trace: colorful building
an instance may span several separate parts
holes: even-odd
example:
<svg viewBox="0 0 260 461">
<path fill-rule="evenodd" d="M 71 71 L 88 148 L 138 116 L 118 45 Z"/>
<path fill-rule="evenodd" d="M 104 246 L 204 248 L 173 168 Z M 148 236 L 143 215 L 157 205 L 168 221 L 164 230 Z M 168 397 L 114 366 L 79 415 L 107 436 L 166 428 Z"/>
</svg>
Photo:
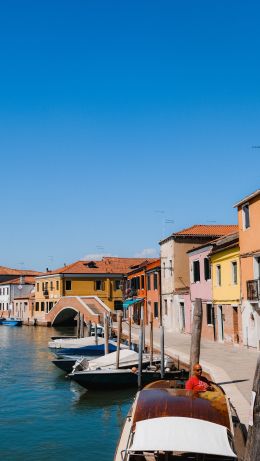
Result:
<svg viewBox="0 0 260 461">
<path fill-rule="evenodd" d="M 239 238 L 240 252 L 241 286 L 242 308 L 243 340 L 245 345 L 260 349 L 260 190 L 257 190 L 234 205 L 238 211 Z"/>
<path fill-rule="evenodd" d="M 54 307 L 60 298 L 67 297 L 96 296 L 107 306 L 112 310 L 122 309 L 122 290 L 124 277 L 133 265 L 142 263 L 143 258 L 127 258 L 105 257 L 100 261 L 79 261 L 56 270 L 47 272 L 43 275 L 36 278 L 35 301 L 34 317 L 38 323 L 46 323 L 45 317 Z"/>
<path fill-rule="evenodd" d="M 127 275 L 127 279 L 124 305 L 128 310 L 128 315 L 135 323 L 140 324 L 140 320 L 142 315 L 146 325 L 148 322 L 151 314 L 152 314 L 155 326 L 159 326 L 160 322 L 160 259 L 151 258 L 142 262 L 141 264 L 133 266 Z"/>
<path fill-rule="evenodd" d="M 216 340 L 216 331 L 214 317 L 214 309 L 212 299 L 212 290 L 211 267 L 210 258 L 209 256 L 213 246 L 212 244 L 206 244 L 188 252 L 190 272 L 190 302 L 187 297 L 186 304 L 186 311 L 185 313 L 187 321 L 186 332 L 191 332 L 192 318 L 195 300 L 196 298 L 200 298 L 202 301 L 203 316 L 202 321 L 202 337 L 209 340 Z"/>
<path fill-rule="evenodd" d="M 241 306 L 240 295 L 240 276 L 239 253 L 239 242 L 238 233 L 235 233 L 221 238 L 214 242 L 210 255 L 212 275 L 212 313 L 207 311 L 207 321 L 211 322 L 213 331 L 214 339 L 220 342 L 224 342 L 238 344 L 242 344 Z"/>
<path fill-rule="evenodd" d="M 237 225 L 194 225 L 194 226 L 172 234 L 160 242 L 161 254 L 161 285 L 162 315 L 163 323 L 166 329 L 170 330 L 181 331 L 185 330 L 186 320 L 183 316 L 187 310 L 185 303 L 189 302 L 189 287 L 190 283 L 189 260 L 187 252 L 224 235 L 226 235 L 237 230 Z"/>
</svg>

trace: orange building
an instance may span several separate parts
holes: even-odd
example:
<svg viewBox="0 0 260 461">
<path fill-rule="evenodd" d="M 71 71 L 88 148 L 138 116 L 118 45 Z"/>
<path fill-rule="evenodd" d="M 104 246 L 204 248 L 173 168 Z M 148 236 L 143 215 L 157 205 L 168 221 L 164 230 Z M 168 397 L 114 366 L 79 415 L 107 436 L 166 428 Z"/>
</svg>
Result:
<svg viewBox="0 0 260 461">
<path fill-rule="evenodd" d="M 258 348 L 259 350 L 260 336 L 260 191 L 259 189 L 234 205 L 238 210 L 239 237 L 240 253 L 241 287 L 242 314 L 243 334 L 243 341 L 245 345 Z"/>
<path fill-rule="evenodd" d="M 132 270 L 128 273 L 127 278 L 124 306 L 129 308 L 128 314 L 135 323 L 139 324 L 143 312 L 143 317 L 145 324 L 147 324 L 151 313 L 153 315 L 154 323 L 157 327 L 160 323 L 160 311 L 161 313 L 160 304 L 160 259 L 150 258 L 135 266 L 132 266 Z"/>
</svg>

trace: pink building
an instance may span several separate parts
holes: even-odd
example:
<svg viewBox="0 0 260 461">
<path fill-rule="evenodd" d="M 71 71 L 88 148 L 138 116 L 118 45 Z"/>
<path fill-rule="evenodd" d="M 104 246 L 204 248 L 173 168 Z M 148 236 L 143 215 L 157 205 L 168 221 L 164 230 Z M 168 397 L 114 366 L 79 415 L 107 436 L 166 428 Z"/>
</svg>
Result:
<svg viewBox="0 0 260 461">
<path fill-rule="evenodd" d="M 191 328 L 192 319 L 194 303 L 196 298 L 201 298 L 202 300 L 203 315 L 202 336 L 206 339 L 215 341 L 216 337 L 216 329 L 214 313 L 214 309 L 212 301 L 212 290 L 211 269 L 209 255 L 212 248 L 212 244 L 206 244 L 188 252 L 190 273 L 190 303 L 187 303 L 187 310 L 186 314 L 187 322 Z"/>
</svg>

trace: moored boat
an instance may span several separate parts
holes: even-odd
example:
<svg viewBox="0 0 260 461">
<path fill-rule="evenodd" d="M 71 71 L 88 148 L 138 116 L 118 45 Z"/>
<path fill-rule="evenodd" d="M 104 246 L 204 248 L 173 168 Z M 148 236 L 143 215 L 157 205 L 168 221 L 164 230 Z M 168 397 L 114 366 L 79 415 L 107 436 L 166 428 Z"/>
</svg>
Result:
<svg viewBox="0 0 260 461">
<path fill-rule="evenodd" d="M 11 317 L 9 318 L 3 319 L 2 321 L 2 318 L 0 323 L 3 325 L 12 326 L 21 326 L 22 324 L 22 320 L 17 318 Z"/>
<path fill-rule="evenodd" d="M 96 338 L 92 336 L 88 337 L 73 339 L 62 339 L 62 338 L 51 341 L 48 343 L 48 347 L 56 354 L 69 355 L 88 355 L 99 356 L 105 354 L 105 342 L 104 338 L 98 338 L 96 341 Z M 117 343 L 109 339 L 108 346 L 109 352 L 114 352 L 117 348 Z M 121 345 L 120 348 L 127 348 L 127 346 Z"/>
<path fill-rule="evenodd" d="M 114 461 L 201 461 L 229 461 L 237 459 L 234 444 L 234 432 L 229 403 L 222 389 L 214 385 L 214 391 L 203 392 L 195 394 L 191 391 L 176 388 L 176 381 L 165 381 L 155 382 L 138 392 L 131 410 L 127 416 L 116 451 Z"/>
</svg>

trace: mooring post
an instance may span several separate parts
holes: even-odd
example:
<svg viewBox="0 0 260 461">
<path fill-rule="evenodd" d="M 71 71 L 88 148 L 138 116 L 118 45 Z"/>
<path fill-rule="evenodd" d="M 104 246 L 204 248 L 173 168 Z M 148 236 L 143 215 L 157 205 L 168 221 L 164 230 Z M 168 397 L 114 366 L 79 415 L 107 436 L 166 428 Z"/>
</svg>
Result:
<svg viewBox="0 0 260 461">
<path fill-rule="evenodd" d="M 108 333 L 108 318 L 107 314 L 104 314 L 104 333 L 105 349 L 105 354 L 108 354 L 109 352 L 109 347 L 108 340 L 109 342 Z"/>
<path fill-rule="evenodd" d="M 151 311 L 150 316 L 150 320 L 149 318 L 150 326 L 150 366 L 152 366 L 153 362 L 153 314 Z"/>
<path fill-rule="evenodd" d="M 129 338 L 128 336 L 129 349 L 131 349 L 131 306 L 129 306 L 129 318 L 128 316 L 129 322 Z"/>
<path fill-rule="evenodd" d="M 139 337 L 139 351 L 138 370 L 138 388 L 140 389 L 142 385 L 142 364 L 143 346 L 143 331 L 144 333 L 143 324 L 143 320 L 142 318 L 140 322 Z"/>
<path fill-rule="evenodd" d="M 95 340 L 96 346 L 98 343 L 98 336 L 97 329 L 97 325 L 95 322 Z"/>
<path fill-rule="evenodd" d="M 86 335 L 87 337 L 91 336 L 91 328 L 92 324 L 90 320 L 87 322 Z"/>
<path fill-rule="evenodd" d="M 248 430 L 248 434 L 245 452 L 244 461 L 259 461 L 260 457 L 260 354 L 258 358 L 254 378 L 252 391 L 251 404 L 251 411 Z"/>
<path fill-rule="evenodd" d="M 80 338 L 80 314 L 79 311 L 76 317 L 76 334 L 77 338 Z"/>
<path fill-rule="evenodd" d="M 117 314 L 117 347 L 116 362 L 116 366 L 117 370 L 119 368 L 120 354 L 121 332 L 122 334 L 122 318 L 123 314 L 122 311 L 118 311 Z"/>
<path fill-rule="evenodd" d="M 199 363 L 200 357 L 200 345 L 201 341 L 202 319 L 202 301 L 200 298 L 196 298 L 195 301 L 193 316 L 192 331 L 191 339 L 190 358 L 190 376 L 192 373 L 193 368 L 196 363 Z"/>
<path fill-rule="evenodd" d="M 165 378 L 164 377 L 164 327 L 162 324 L 160 327 L 160 340 L 161 358 L 161 379 Z"/>
<path fill-rule="evenodd" d="M 84 314 L 81 314 L 80 317 L 80 337 L 83 338 L 84 336 Z"/>
</svg>

